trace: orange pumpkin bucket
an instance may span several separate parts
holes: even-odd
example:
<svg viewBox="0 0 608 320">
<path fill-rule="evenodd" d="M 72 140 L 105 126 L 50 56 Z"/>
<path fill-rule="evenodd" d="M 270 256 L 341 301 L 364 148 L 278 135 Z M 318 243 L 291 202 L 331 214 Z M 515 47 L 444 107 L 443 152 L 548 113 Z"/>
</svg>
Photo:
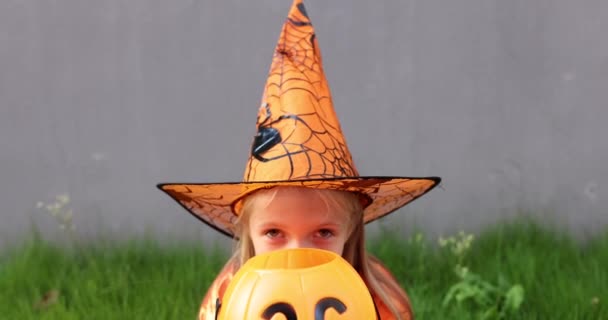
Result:
<svg viewBox="0 0 608 320">
<path fill-rule="evenodd" d="M 327 320 L 358 320 L 363 319 L 370 320 L 377 319 L 373 300 L 364 282 L 350 264 L 341 257 L 333 252 L 317 249 L 305 249 L 299 248 L 281 250 L 259 255 L 248 260 L 234 276 L 218 306 L 218 320 L 252 319 L 259 320 L 283 319 L 292 320 L 302 319 Z"/>
</svg>

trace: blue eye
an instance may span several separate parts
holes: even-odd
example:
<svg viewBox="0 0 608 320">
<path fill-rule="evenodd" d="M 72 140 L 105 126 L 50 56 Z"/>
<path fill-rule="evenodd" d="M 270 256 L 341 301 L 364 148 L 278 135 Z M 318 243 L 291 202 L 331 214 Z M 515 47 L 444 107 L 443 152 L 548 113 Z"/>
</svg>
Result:
<svg viewBox="0 0 608 320">
<path fill-rule="evenodd" d="M 334 232 L 332 230 L 328 229 L 320 229 L 318 232 L 318 236 L 322 238 L 329 238 L 333 236 L 334 236 Z"/>
<path fill-rule="evenodd" d="M 279 236 L 280 236 L 280 231 L 277 229 L 268 229 L 270 230 L 266 230 L 264 234 L 265 235 L 270 238 L 275 238 Z"/>
</svg>

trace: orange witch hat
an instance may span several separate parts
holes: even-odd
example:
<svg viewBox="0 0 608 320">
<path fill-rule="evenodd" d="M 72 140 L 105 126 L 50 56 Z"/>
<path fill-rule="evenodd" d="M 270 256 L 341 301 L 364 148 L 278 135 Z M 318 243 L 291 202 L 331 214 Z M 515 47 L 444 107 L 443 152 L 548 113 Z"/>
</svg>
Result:
<svg viewBox="0 0 608 320">
<path fill-rule="evenodd" d="M 349 191 L 360 195 L 364 206 L 364 219 L 366 223 L 384 216 L 409 203 L 429 191 L 441 181 L 438 177 L 413 178 L 409 177 L 359 176 L 349 151 L 333 106 L 329 88 L 323 72 L 320 52 L 314 29 L 301 0 L 294 0 L 277 43 L 257 118 L 256 132 L 242 182 L 220 183 L 162 183 L 157 186 L 178 202 L 194 216 L 226 235 L 233 236 L 241 198 L 259 189 L 277 186 L 296 186 Z"/>
</svg>

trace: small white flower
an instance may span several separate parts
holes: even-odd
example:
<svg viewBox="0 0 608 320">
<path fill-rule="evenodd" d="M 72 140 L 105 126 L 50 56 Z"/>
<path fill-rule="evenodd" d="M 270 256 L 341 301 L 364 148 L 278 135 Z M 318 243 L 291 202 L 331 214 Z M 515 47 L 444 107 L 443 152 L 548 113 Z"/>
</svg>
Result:
<svg viewBox="0 0 608 320">
<path fill-rule="evenodd" d="M 60 194 L 62 195 L 58 195 L 56 198 L 57 201 L 62 204 L 66 204 L 70 202 L 70 198 L 68 194 Z"/>
</svg>

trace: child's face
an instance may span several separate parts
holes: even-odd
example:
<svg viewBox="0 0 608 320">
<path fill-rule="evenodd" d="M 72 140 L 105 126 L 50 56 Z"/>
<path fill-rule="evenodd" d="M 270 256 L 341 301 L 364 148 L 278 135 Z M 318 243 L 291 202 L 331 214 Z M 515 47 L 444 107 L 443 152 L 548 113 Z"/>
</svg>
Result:
<svg viewBox="0 0 608 320">
<path fill-rule="evenodd" d="M 286 189 L 278 191 L 270 202 L 262 200 L 257 202 L 258 206 L 253 208 L 249 222 L 249 231 L 256 255 L 280 249 L 297 248 L 315 248 L 329 250 L 341 256 L 346 241 L 348 237 L 347 220 L 347 212 L 333 212 L 318 194 L 313 191 L 304 189 Z"/>
</svg>

